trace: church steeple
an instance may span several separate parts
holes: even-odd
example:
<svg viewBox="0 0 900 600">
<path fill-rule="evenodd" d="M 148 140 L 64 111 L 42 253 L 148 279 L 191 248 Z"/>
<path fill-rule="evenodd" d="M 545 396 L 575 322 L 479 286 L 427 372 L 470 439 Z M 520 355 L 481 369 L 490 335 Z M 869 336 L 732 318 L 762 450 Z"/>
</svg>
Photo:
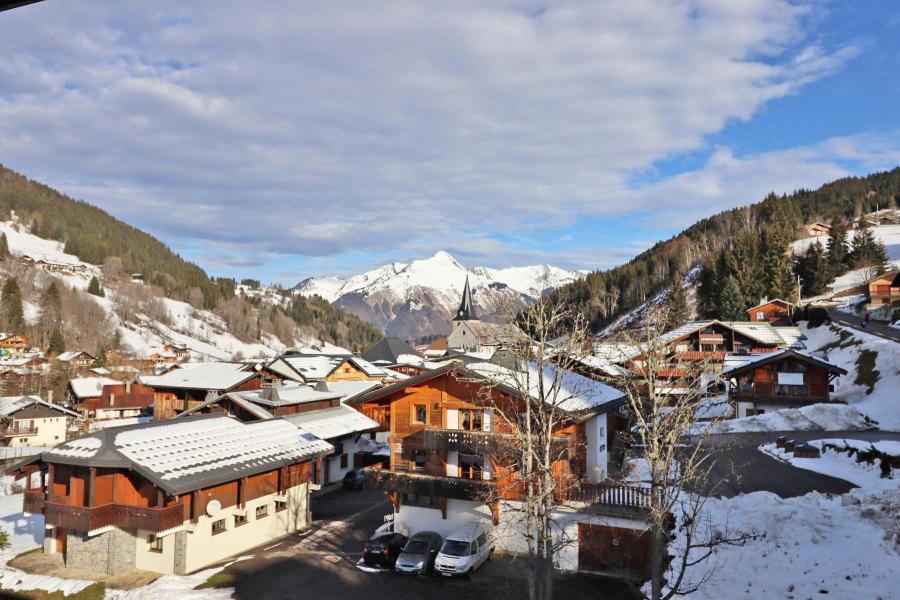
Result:
<svg viewBox="0 0 900 600">
<path fill-rule="evenodd" d="M 473 321 L 478 320 L 477 316 L 474 310 L 474 305 L 470 288 L 468 276 L 467 275 L 460 304 L 453 321 Z"/>
</svg>

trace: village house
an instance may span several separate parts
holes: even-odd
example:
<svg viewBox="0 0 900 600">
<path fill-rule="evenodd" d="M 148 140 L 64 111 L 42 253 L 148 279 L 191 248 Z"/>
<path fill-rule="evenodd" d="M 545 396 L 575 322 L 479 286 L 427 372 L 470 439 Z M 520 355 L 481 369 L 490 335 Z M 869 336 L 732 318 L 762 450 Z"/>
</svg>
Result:
<svg viewBox="0 0 900 600">
<path fill-rule="evenodd" d="M 786 301 L 777 298 L 770 300 L 764 297 L 759 304 L 747 310 L 748 320 L 752 322 L 767 322 L 773 325 L 780 325 L 789 326 L 793 324 L 792 313 L 794 305 Z"/>
<path fill-rule="evenodd" d="M 399 377 L 397 373 L 385 367 L 375 365 L 364 359 L 354 356 L 336 355 L 312 355 L 288 353 L 275 359 L 265 366 L 265 372 L 275 378 L 279 378 L 306 384 L 322 381 L 326 382 L 345 381 L 376 381 L 395 380 Z"/>
<path fill-rule="evenodd" d="M 806 233 L 808 237 L 812 237 L 827 236 L 830 230 L 830 226 L 826 223 L 820 221 L 809 224 L 805 226 Z"/>
<path fill-rule="evenodd" d="M 152 389 L 154 394 L 153 413 L 156 420 L 171 419 L 179 413 L 197 406 L 214 396 L 233 391 L 244 391 L 258 389 L 262 386 L 263 379 L 262 374 L 248 365 L 240 363 L 209 362 L 205 363 L 183 363 L 160 375 L 144 375 L 138 378 L 138 382 Z"/>
<path fill-rule="evenodd" d="M 166 574 L 187 574 L 309 526 L 310 520 L 308 497 L 315 484 L 311 478 L 314 463 L 333 449 L 329 444 L 283 419 L 247 423 L 219 414 L 108 429 L 63 443 L 37 457 L 20 462 L 11 470 L 17 478 L 25 478 L 24 513 L 43 515 L 45 528 L 43 552 L 61 554 L 66 567 L 113 576 L 136 569 Z"/>
<path fill-rule="evenodd" d="M 79 412 L 83 413 L 88 409 L 82 408 L 100 400 L 104 387 L 108 385 L 117 385 L 122 383 L 118 380 L 107 377 L 76 377 L 69 379 L 67 390 L 67 404 L 75 410 Z"/>
<path fill-rule="evenodd" d="M 282 417 L 333 445 L 334 451 L 323 459 L 321 483 L 325 485 L 341 481 L 348 471 L 370 463 L 362 464 L 364 450 L 370 447 L 369 440 L 374 436 L 364 435 L 377 430 L 380 424 L 342 402 L 342 394 L 327 389 L 321 383 L 317 388 L 295 383 L 286 383 L 282 385 L 275 383 L 259 390 L 227 393 L 211 399 L 199 406 L 180 414 L 177 418 L 187 418 L 196 414 L 223 413 L 246 422 Z"/>
<path fill-rule="evenodd" d="M 490 524 L 513 552 L 522 532 L 512 509 L 523 499 L 521 473 L 509 451 L 517 439 L 508 424 L 498 416 L 495 406 L 508 406 L 507 418 L 524 399 L 516 387 L 496 383 L 517 374 L 495 363 L 473 363 L 466 366 L 450 364 L 358 397 L 351 404 L 380 424 L 381 430 L 389 432 L 390 461 L 388 469 L 367 469 L 368 484 L 384 491 L 394 505 L 394 530 L 410 535 L 420 531 L 435 531 L 445 536 L 474 521 Z M 564 373 L 559 400 L 562 418 L 554 434 L 560 451 L 552 469 L 569 512 L 560 517 L 572 539 L 579 541 L 557 558 L 560 568 L 599 573 L 644 566 L 648 544 L 642 491 L 609 481 L 608 476 L 622 457 L 621 439 L 617 434 L 627 421 L 619 412 L 625 401 L 624 395 L 613 388 L 574 373 Z M 599 559 L 595 550 L 614 537 L 623 544 L 617 556 L 607 553 Z M 638 565 L 618 563 L 627 556 L 642 556 Z"/>
<path fill-rule="evenodd" d="M 15 353 L 23 352 L 28 349 L 28 344 L 26 336 L 14 334 L 4 334 L 0 334 L 0 349 Z"/>
<path fill-rule="evenodd" d="M 481 321 L 476 314 L 469 282 L 467 276 L 460 304 L 453 318 L 452 331 L 447 337 L 447 349 L 466 352 L 492 352 L 521 338 L 524 334 L 513 324 L 490 323 Z"/>
<path fill-rule="evenodd" d="M 153 389 L 137 382 L 127 381 L 118 381 L 114 383 L 107 383 L 103 386 L 99 397 L 86 399 L 77 407 L 85 419 L 100 421 L 114 419 L 131 418 L 149 415 L 152 411 L 154 402 L 154 394 Z"/>
<path fill-rule="evenodd" d="M 840 375 L 847 375 L 846 371 L 821 359 L 793 349 L 785 349 L 761 355 L 727 357 L 721 377 L 726 383 L 730 399 L 738 418 L 757 415 L 784 408 L 795 408 L 812 404 L 829 402 L 834 378 Z"/>
<path fill-rule="evenodd" d="M 867 299 L 866 310 L 871 313 L 872 318 L 882 320 L 891 320 L 893 308 L 900 307 L 900 271 L 891 271 L 877 276 L 869 280 L 866 287 Z"/>
<path fill-rule="evenodd" d="M 73 370 L 83 370 L 92 367 L 97 360 L 97 357 L 85 351 L 68 351 L 57 355 L 56 360 L 63 364 L 65 368 Z"/>
<path fill-rule="evenodd" d="M 408 357 L 414 357 L 418 360 L 422 358 L 415 349 L 406 342 L 399 338 L 391 336 L 386 336 L 361 354 L 361 358 L 375 365 L 387 367 L 395 366 L 402 363 L 415 362 L 415 360 L 411 361 Z"/>
<path fill-rule="evenodd" d="M 0 419 L 3 425 L 3 445 L 14 447 L 52 446 L 66 440 L 72 421 L 81 418 L 79 414 L 63 407 L 46 401 L 36 396 L 8 396 L 0 398 Z"/>
</svg>

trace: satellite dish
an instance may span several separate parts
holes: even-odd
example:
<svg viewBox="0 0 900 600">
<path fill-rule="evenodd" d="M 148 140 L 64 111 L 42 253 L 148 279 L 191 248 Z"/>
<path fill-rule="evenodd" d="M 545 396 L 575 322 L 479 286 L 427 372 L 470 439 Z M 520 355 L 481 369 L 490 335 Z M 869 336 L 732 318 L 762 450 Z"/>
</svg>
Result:
<svg viewBox="0 0 900 600">
<path fill-rule="evenodd" d="M 221 511 L 222 507 L 220 501 L 216 500 L 212 500 L 206 504 L 206 511 L 208 515 L 212 517 L 216 515 Z"/>
</svg>

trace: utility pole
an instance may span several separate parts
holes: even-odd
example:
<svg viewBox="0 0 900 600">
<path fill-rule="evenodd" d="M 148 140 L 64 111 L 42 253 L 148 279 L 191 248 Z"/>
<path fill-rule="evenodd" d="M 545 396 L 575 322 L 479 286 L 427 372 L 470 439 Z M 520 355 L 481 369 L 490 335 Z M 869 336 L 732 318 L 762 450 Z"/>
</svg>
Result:
<svg viewBox="0 0 900 600">
<path fill-rule="evenodd" d="M 800 275 L 797 275 L 797 304 L 798 308 L 799 308 L 801 301 L 801 279 Z"/>
</svg>

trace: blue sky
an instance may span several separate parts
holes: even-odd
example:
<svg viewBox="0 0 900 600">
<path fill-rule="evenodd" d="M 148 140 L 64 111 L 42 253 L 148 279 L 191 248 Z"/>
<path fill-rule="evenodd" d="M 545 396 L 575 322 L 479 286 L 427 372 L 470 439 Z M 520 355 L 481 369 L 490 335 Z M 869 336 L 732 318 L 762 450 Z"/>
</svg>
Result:
<svg viewBox="0 0 900 600">
<path fill-rule="evenodd" d="M 292 283 L 310 275 L 349 272 L 446 250 L 467 264 L 497 267 L 541 263 L 590 269 L 614 266 L 709 214 L 759 200 L 770 191 L 785 192 L 900 164 L 900 6 L 893 2 L 746 0 L 636 0 L 625 3 L 569 2 L 461 2 L 448 3 L 284 2 L 193 4 L 158 2 L 39 3 L 0 15 L 0 162 L 101 208 L 153 234 L 213 274 Z"/>
</svg>

